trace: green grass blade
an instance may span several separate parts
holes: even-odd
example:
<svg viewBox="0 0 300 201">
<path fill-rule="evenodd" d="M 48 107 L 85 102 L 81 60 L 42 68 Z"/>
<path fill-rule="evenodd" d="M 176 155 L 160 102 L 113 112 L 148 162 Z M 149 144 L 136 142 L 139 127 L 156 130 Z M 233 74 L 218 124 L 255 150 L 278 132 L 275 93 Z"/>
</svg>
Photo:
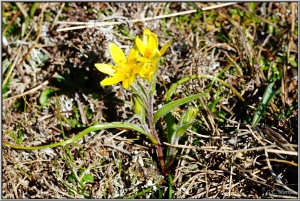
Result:
<svg viewBox="0 0 300 201">
<path fill-rule="evenodd" d="M 137 193 L 134 195 L 123 198 L 125 199 L 132 199 L 139 196 L 143 195 L 151 191 L 152 189 L 152 187 L 148 187 L 147 189 L 142 190 L 142 191 Z"/>
<path fill-rule="evenodd" d="M 168 195 L 169 199 L 172 199 L 173 195 L 172 196 L 173 192 L 172 193 L 173 185 L 173 179 L 171 174 L 168 174 L 169 186 L 169 194 Z"/>
<path fill-rule="evenodd" d="M 267 107 L 274 96 L 278 90 L 279 89 L 274 89 L 273 86 L 275 82 L 271 83 L 270 83 L 266 89 L 263 96 L 262 101 L 257 110 L 255 113 L 252 123 L 252 127 L 254 128 L 260 120 L 265 112 Z"/>
</svg>

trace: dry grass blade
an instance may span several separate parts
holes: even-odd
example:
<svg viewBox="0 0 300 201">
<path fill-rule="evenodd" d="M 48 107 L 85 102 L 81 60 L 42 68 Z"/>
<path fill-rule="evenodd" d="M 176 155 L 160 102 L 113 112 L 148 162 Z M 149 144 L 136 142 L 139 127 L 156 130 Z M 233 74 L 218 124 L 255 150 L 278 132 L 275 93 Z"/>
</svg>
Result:
<svg viewBox="0 0 300 201">
<path fill-rule="evenodd" d="M 58 192 L 63 195 L 69 198 L 75 199 L 77 198 L 73 196 L 68 194 L 69 193 L 66 193 L 62 191 L 58 188 L 53 185 L 50 184 L 44 176 L 43 179 L 46 185 L 49 189 L 53 189 L 54 191 Z"/>
<path fill-rule="evenodd" d="M 7 101 L 15 99 L 26 95 L 31 94 L 37 91 L 45 86 L 47 86 L 49 84 L 49 80 L 48 80 L 44 82 L 38 86 L 28 91 L 21 94 L 19 94 L 15 96 L 8 98 L 7 98 L 2 101 Z M 52 75 L 50 79 L 57 76 L 57 73 L 53 74 L 55 75 Z"/>
<path fill-rule="evenodd" d="M 257 15 L 253 13 L 248 11 L 248 10 L 243 7 L 239 5 L 233 5 L 236 7 L 244 11 L 245 12 L 249 13 L 249 14 L 254 16 L 265 22 L 270 25 L 277 28 L 282 30 L 282 28 L 268 20 Z"/>
<path fill-rule="evenodd" d="M 55 26 L 60 15 L 62 11 L 65 6 L 65 3 L 61 3 L 63 4 L 60 6 L 60 9 L 57 14 L 54 20 L 52 25 L 51 26 L 51 30 L 52 30 L 54 26 Z"/>
<path fill-rule="evenodd" d="M 289 165 L 296 166 L 297 166 L 299 165 L 291 161 L 276 159 L 269 159 L 269 161 L 272 161 L 281 163 L 285 163 Z M 266 161 L 266 159 L 262 159 L 264 160 L 260 160 L 262 161 Z M 269 149 L 268 152 L 270 152 Z M 275 151 L 274 153 L 276 153 Z"/>
<path fill-rule="evenodd" d="M 279 147 L 276 145 L 271 145 L 259 147 L 255 147 L 246 149 L 236 150 L 230 150 L 234 148 L 229 147 L 225 147 L 209 146 L 201 146 L 201 147 L 181 145 L 174 145 L 164 142 L 162 143 L 165 144 L 165 145 L 177 148 L 196 149 L 198 149 L 212 152 L 225 153 L 236 153 L 243 152 L 256 151 L 266 149 L 270 152 L 275 153 L 279 153 L 296 156 L 298 155 L 298 153 L 294 151 L 286 151 L 282 150 L 268 149 L 271 148 Z M 283 147 L 290 146 L 292 146 L 291 144 L 289 145 L 283 145 Z M 216 149 L 224 149 L 226 150 L 214 150 Z M 295 145 L 294 146 L 298 146 L 296 145 Z M 215 149 L 213 149 L 214 147 Z"/>
<path fill-rule="evenodd" d="M 280 178 L 276 175 L 272 168 L 271 163 L 270 163 L 267 149 L 265 149 L 266 160 L 270 171 L 276 182 L 285 189 L 292 193 L 292 194 L 297 195 L 298 195 L 298 192 L 295 191 L 291 189 L 284 184 L 283 183 Z"/>
<path fill-rule="evenodd" d="M 17 12 L 10 21 L 9 23 L 5 28 L 2 33 L 3 35 L 7 30 L 12 24 L 14 22 L 21 12 L 21 10 Z"/>
<path fill-rule="evenodd" d="M 294 151 L 288 151 L 282 150 L 272 149 L 268 149 L 267 148 L 268 152 L 272 153 L 283 154 L 294 156 L 298 156 L 298 152 Z"/>
<path fill-rule="evenodd" d="M 67 28 L 61 28 L 57 29 L 58 33 L 60 31 L 65 31 L 79 29 L 96 27 L 101 26 L 114 25 L 123 24 L 123 22 L 91 22 L 93 23 L 87 22 L 57 22 L 57 24 L 84 24 L 84 26 L 71 27 Z M 154 20 L 168 18 L 183 15 L 185 15 L 197 12 L 197 10 L 188 10 L 190 11 L 185 11 L 176 13 L 158 16 L 146 18 L 130 20 L 127 21 L 131 23 L 150 21 L 148 20 Z M 204 10 L 209 10 L 224 7 L 235 4 L 237 3 L 223 3 L 225 4 L 216 5 L 203 8 L 200 9 Z"/>
<path fill-rule="evenodd" d="M 103 144 L 103 146 L 110 147 L 119 151 L 126 154 L 131 155 L 131 153 L 123 149 L 113 145 L 107 144 Z"/>
<path fill-rule="evenodd" d="M 60 28 L 56 30 L 58 32 L 63 31 L 76 30 L 76 29 L 91 28 L 100 26 L 117 25 L 124 23 L 122 22 L 91 22 L 93 23 L 86 22 L 88 23 L 83 22 L 79 22 L 80 24 L 84 24 L 84 26 L 71 27 L 65 28 Z M 69 22 L 56 22 L 59 24 L 69 24 Z M 71 24 L 73 24 L 72 22 Z M 78 24 L 77 22 L 76 24 Z"/>
<path fill-rule="evenodd" d="M 27 12 L 23 6 L 23 4 L 18 2 L 16 2 L 17 7 L 18 7 L 26 19 L 28 17 L 28 13 Z"/>
<path fill-rule="evenodd" d="M 20 67 L 24 61 L 25 61 L 32 50 L 34 49 L 40 38 L 41 33 L 42 29 L 42 25 L 44 14 L 43 16 L 44 12 L 45 6 L 46 5 L 48 4 L 43 4 L 42 8 L 42 12 L 40 16 L 39 27 L 38 33 L 35 40 L 35 44 L 34 42 L 32 45 L 20 62 L 16 66 L 18 70 L 22 77 L 23 81 L 25 84 L 26 86 L 28 83 L 26 81 L 23 71 Z M 30 35 L 28 34 L 26 37 L 27 37 Z"/>
<path fill-rule="evenodd" d="M 227 3 L 215 5 L 202 8 L 200 9 L 205 10 L 209 10 L 219 8 L 228 6 L 237 4 L 239 2 L 229 2 L 231 3 Z"/>
<path fill-rule="evenodd" d="M 12 64 L 10 69 L 5 78 L 2 84 L 2 88 L 5 86 L 8 80 L 11 75 L 11 74 L 13 71 L 13 70 L 15 67 L 18 61 L 20 56 L 21 56 L 21 48 L 20 46 L 16 52 L 15 57 L 14 55 L 14 60 L 13 64 Z"/>
<path fill-rule="evenodd" d="M 269 196 L 273 198 L 286 199 L 293 199 L 297 200 L 299 198 L 295 196 L 280 195 L 269 193 Z"/>
<path fill-rule="evenodd" d="M 294 148 L 290 147 L 289 148 L 290 144 L 283 136 L 282 136 L 278 133 L 276 132 L 272 129 L 265 125 L 261 125 L 262 131 L 265 135 L 266 133 L 266 137 L 270 138 L 270 139 L 284 149 L 286 149 L 288 151 L 292 151 L 296 152 Z"/>
</svg>

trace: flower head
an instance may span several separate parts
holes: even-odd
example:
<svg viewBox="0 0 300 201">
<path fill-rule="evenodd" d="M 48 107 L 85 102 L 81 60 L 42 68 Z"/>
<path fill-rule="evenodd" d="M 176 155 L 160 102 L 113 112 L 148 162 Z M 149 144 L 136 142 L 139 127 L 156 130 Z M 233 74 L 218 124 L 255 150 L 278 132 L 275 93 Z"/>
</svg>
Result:
<svg viewBox="0 0 300 201">
<path fill-rule="evenodd" d="M 140 77 L 147 79 L 151 82 L 152 80 L 152 76 L 155 72 L 156 71 L 150 63 L 145 63 L 142 68 L 142 69 L 139 73 Z"/>
<path fill-rule="evenodd" d="M 143 70 L 139 73 L 141 77 L 145 77 L 145 75 L 148 75 L 152 77 L 152 75 L 156 72 L 159 58 L 165 53 L 167 49 L 171 44 L 171 42 L 166 43 L 159 51 L 158 48 L 158 40 L 156 35 L 147 28 L 146 28 L 143 33 L 143 41 L 138 37 L 135 38 L 136 45 L 139 51 L 142 55 L 142 57 L 139 57 L 137 60 L 144 63 L 149 63 L 153 66 L 151 67 L 148 65 L 144 65 Z M 151 79 L 150 77 L 146 77 L 146 78 Z"/>
<path fill-rule="evenodd" d="M 112 77 L 104 79 L 99 83 L 103 86 L 115 84 L 122 81 L 122 84 L 124 88 L 128 89 L 135 80 L 135 75 L 140 72 L 141 68 L 142 70 L 143 63 L 137 64 L 136 63 L 138 55 L 138 51 L 136 47 L 131 48 L 128 58 L 128 61 L 125 56 L 125 55 L 121 49 L 115 44 L 110 42 L 109 47 L 110 53 L 113 59 L 116 64 L 115 66 L 108 64 L 97 63 L 95 66 L 98 70 L 104 73 L 112 76 Z"/>
</svg>

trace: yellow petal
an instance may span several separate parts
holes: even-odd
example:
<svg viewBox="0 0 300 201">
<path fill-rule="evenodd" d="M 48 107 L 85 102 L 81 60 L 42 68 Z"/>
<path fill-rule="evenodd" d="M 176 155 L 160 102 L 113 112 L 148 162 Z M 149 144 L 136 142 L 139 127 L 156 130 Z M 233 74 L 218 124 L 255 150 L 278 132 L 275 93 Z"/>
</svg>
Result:
<svg viewBox="0 0 300 201">
<path fill-rule="evenodd" d="M 127 79 L 123 80 L 122 84 L 124 88 L 128 89 L 134 81 L 135 80 L 135 76 L 133 76 Z"/>
<path fill-rule="evenodd" d="M 136 58 L 137 58 L 139 53 L 137 48 L 135 44 L 131 49 L 129 53 L 128 60 L 128 65 L 134 65 L 136 62 Z"/>
<path fill-rule="evenodd" d="M 152 32 L 147 28 L 145 28 L 143 34 L 143 41 L 146 46 L 152 51 L 156 48 L 158 48 L 158 40 L 156 34 L 155 34 Z"/>
<path fill-rule="evenodd" d="M 123 78 L 119 76 L 115 76 L 113 77 L 107 78 L 101 81 L 100 83 L 102 86 L 111 85 L 115 84 L 123 80 Z"/>
<path fill-rule="evenodd" d="M 144 65 L 144 63 L 140 63 L 134 67 L 133 72 L 134 75 L 140 72 L 142 69 Z"/>
<path fill-rule="evenodd" d="M 157 36 L 153 33 L 151 32 L 149 36 L 148 43 L 148 45 L 149 49 L 153 51 L 153 50 L 158 48 L 158 41 Z"/>
<path fill-rule="evenodd" d="M 99 63 L 96 63 L 95 66 L 97 69 L 103 73 L 113 76 L 115 72 L 115 70 L 112 65 Z"/>
<path fill-rule="evenodd" d="M 137 61 L 144 62 L 144 63 L 151 62 L 151 60 L 147 58 L 143 57 L 139 57 L 138 59 L 137 57 Z"/>
<path fill-rule="evenodd" d="M 152 33 L 147 27 L 145 30 L 144 28 L 143 35 L 143 42 L 146 46 L 150 45 L 148 43 L 151 32 Z"/>
<path fill-rule="evenodd" d="M 109 49 L 112 57 L 115 62 L 116 63 L 118 64 L 123 63 L 127 63 L 127 60 L 124 53 L 116 44 L 112 43 L 109 44 Z"/>
<path fill-rule="evenodd" d="M 144 67 L 139 73 L 140 77 L 147 79 L 151 82 L 152 81 L 152 77 L 154 73 L 152 70 L 153 70 L 150 64 L 150 67 L 146 67 L 146 68 Z"/>
<path fill-rule="evenodd" d="M 144 35 L 150 35 L 152 33 L 149 28 L 145 28 L 143 32 Z"/>
<path fill-rule="evenodd" d="M 138 49 L 140 53 L 144 56 L 146 49 L 146 47 L 144 43 L 137 37 L 136 36 L 135 42 Z"/>
<path fill-rule="evenodd" d="M 137 74 L 141 75 L 139 76 L 143 78 L 145 77 L 144 70 L 142 70 Z"/>
<path fill-rule="evenodd" d="M 173 42 L 171 41 L 170 41 L 167 43 L 162 47 L 160 51 L 161 55 L 163 55 L 171 44 Z"/>
</svg>

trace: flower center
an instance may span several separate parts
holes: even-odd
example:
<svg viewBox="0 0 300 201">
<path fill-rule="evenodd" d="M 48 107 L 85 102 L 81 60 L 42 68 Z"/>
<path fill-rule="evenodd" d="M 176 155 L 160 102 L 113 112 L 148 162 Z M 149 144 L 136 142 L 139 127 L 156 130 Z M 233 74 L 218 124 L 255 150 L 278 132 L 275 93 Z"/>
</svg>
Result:
<svg viewBox="0 0 300 201">
<path fill-rule="evenodd" d="M 146 58 L 150 58 L 151 54 L 152 54 L 150 50 L 147 48 L 146 48 L 144 56 Z"/>
</svg>

